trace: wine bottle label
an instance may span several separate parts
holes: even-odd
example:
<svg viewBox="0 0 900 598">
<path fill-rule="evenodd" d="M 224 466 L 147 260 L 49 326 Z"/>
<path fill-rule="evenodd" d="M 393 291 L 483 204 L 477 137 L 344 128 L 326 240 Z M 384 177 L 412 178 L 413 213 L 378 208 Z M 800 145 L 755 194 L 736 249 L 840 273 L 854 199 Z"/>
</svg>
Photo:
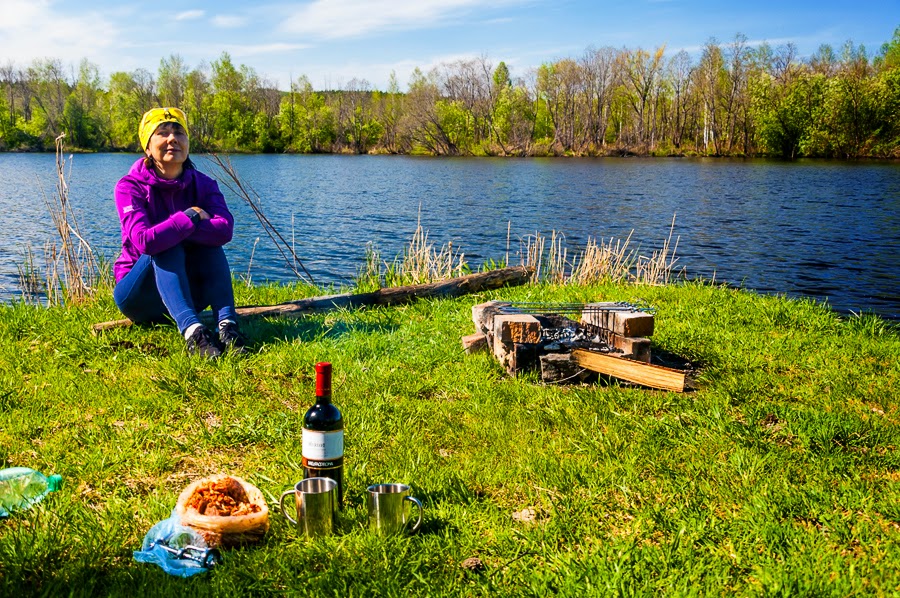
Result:
<svg viewBox="0 0 900 598">
<path fill-rule="evenodd" d="M 302 455 L 304 466 L 319 467 L 334 467 L 340 465 L 343 459 L 343 446 L 344 434 L 343 430 L 323 432 L 310 430 L 305 427 L 302 431 Z"/>
</svg>

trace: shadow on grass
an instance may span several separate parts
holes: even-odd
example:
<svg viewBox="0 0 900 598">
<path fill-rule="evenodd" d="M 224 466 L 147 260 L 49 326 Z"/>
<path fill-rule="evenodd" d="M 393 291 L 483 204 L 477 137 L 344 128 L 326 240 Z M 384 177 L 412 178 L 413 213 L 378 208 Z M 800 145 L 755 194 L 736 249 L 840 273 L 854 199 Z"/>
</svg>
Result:
<svg viewBox="0 0 900 598">
<path fill-rule="evenodd" d="M 248 341 L 251 351 L 255 352 L 265 345 L 287 343 L 297 340 L 301 342 L 310 342 L 328 339 L 337 339 L 350 334 L 389 333 L 400 327 L 394 324 L 378 323 L 345 322 L 338 320 L 327 324 L 320 319 L 294 318 L 254 318 L 241 320 L 241 329 Z M 112 340 L 107 344 L 108 348 L 115 350 L 136 350 L 145 354 L 157 357 L 166 357 L 172 352 L 172 348 L 145 336 L 155 332 L 165 334 L 177 332 L 173 322 L 167 320 L 154 322 L 134 323 L 132 329 L 139 330 L 142 336 L 128 339 Z M 206 317 L 202 320 L 208 327 L 211 321 Z M 205 311 L 204 316 L 210 315 Z"/>
<path fill-rule="evenodd" d="M 372 324 L 368 323 L 349 323 L 341 321 L 326 324 L 318 320 L 292 319 L 265 320 L 258 319 L 242 323 L 242 329 L 254 348 L 267 344 L 274 344 L 298 340 L 302 342 L 320 341 L 327 339 L 336 339 L 352 334 L 386 333 L 396 330 L 400 326 L 381 323 Z"/>
<path fill-rule="evenodd" d="M 436 536 L 444 536 L 448 533 L 455 533 L 461 531 L 455 526 L 444 519 L 428 516 L 427 510 L 423 517 L 423 521 L 419 529 L 417 530 L 416 535 L 425 536 L 435 535 Z"/>
</svg>

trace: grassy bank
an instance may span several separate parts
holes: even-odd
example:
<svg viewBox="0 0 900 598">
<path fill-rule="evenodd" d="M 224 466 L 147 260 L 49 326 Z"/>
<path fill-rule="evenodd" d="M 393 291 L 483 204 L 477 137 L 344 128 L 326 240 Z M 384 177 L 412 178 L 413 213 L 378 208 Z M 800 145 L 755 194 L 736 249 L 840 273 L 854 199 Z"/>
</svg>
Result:
<svg viewBox="0 0 900 598">
<path fill-rule="evenodd" d="M 691 283 L 658 287 L 628 285 L 532 286 L 403 307 L 340 312 L 294 320 L 254 320 L 245 324 L 256 350 L 248 357 L 210 363 L 185 355 L 182 341 L 172 327 L 117 329 L 92 337 L 89 324 L 118 317 L 108 296 L 84 308 L 0 306 L 0 465 L 28 466 L 63 475 L 66 486 L 34 509 L 0 522 L 0 594 L 87 595 L 510 595 L 514 596 L 640 594 L 848 595 L 900 593 L 900 410 L 900 334 L 875 317 L 841 319 L 823 306 Z M 339 535 L 314 541 L 300 539 L 277 511 L 263 544 L 227 552 L 224 565 L 210 573 L 183 581 L 131 558 L 149 527 L 170 514 L 180 491 L 194 478 L 222 471 L 239 475 L 261 488 L 271 503 L 299 477 L 301 419 L 313 393 L 313 362 L 333 361 L 335 400 L 346 417 L 347 501 Z M 510 380 L 488 354 L 464 355 L 458 338 L 473 331 L 469 307 L 491 298 L 552 301 L 643 300 L 658 308 L 654 347 L 680 354 L 701 367 L 698 391 L 678 394 L 613 385 L 544 387 L 536 375 Z M 370 483 L 408 482 L 426 506 L 424 530 L 414 537 L 382 539 L 365 530 L 364 488 Z M 290 288 L 239 288 L 241 305 L 292 298 Z M 472 556 L 481 560 L 481 569 L 460 566 Z"/>
</svg>

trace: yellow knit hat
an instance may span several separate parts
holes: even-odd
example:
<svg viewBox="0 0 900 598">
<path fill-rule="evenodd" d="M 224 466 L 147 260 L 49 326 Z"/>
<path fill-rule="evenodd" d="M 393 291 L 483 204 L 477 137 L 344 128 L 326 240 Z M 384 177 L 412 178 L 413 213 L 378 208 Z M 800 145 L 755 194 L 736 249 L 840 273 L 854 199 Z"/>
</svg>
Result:
<svg viewBox="0 0 900 598">
<path fill-rule="evenodd" d="M 151 136 L 159 125 L 166 122 L 172 122 L 180 124 L 184 130 L 186 135 L 188 134 L 188 128 L 186 116 L 182 110 L 172 107 L 156 108 L 147 111 L 143 116 L 139 128 L 139 137 L 142 149 L 146 150 L 149 140 Z"/>
</svg>

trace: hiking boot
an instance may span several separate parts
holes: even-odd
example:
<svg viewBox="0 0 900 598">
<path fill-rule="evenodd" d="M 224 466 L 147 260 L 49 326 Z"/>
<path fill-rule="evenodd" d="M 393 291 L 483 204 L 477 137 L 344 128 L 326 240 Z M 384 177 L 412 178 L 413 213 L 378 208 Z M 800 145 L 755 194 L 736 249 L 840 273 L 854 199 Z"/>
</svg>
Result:
<svg viewBox="0 0 900 598">
<path fill-rule="evenodd" d="M 215 359 L 221 356 L 222 353 L 217 344 L 215 339 L 208 329 L 203 326 L 198 326 L 187 340 L 187 348 L 188 352 L 210 359 Z"/>
<path fill-rule="evenodd" d="M 236 354 L 243 354 L 247 353 L 247 343 L 246 339 L 241 333 L 236 322 L 224 321 L 219 324 L 218 332 L 219 338 L 219 343 L 223 350 L 229 352 Z"/>
</svg>

